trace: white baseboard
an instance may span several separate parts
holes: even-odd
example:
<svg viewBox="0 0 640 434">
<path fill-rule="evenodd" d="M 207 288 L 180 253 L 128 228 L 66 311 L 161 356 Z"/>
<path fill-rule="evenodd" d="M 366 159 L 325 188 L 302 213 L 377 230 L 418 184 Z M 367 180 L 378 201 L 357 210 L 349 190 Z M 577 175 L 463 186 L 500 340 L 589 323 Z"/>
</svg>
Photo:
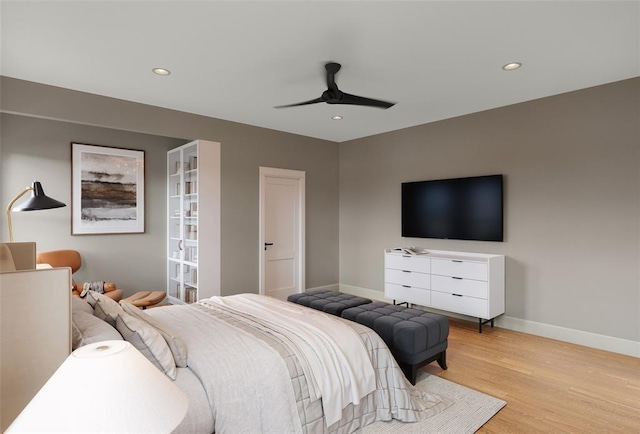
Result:
<svg viewBox="0 0 640 434">
<path fill-rule="evenodd" d="M 508 316 L 496 317 L 496 325 L 508 329 L 571 343 L 608 351 L 635 357 L 640 357 L 640 342 L 613 337 L 589 332 L 557 326 Z"/>
<path fill-rule="evenodd" d="M 329 290 L 337 292 L 339 291 L 339 284 L 331 284 L 333 285 L 328 285 L 310 288 L 306 288 L 303 292 L 309 292 L 319 290 Z"/>
<path fill-rule="evenodd" d="M 589 347 L 640 358 L 640 342 L 629 340 L 547 324 L 503 315 L 495 319 L 496 326 L 516 331 Z M 377 301 L 393 302 L 384 298 L 384 293 L 380 291 L 343 284 L 330 286 L 337 287 L 342 292 L 367 298 Z M 477 322 L 477 318 L 446 312 L 440 312 L 444 315 Z"/>
</svg>

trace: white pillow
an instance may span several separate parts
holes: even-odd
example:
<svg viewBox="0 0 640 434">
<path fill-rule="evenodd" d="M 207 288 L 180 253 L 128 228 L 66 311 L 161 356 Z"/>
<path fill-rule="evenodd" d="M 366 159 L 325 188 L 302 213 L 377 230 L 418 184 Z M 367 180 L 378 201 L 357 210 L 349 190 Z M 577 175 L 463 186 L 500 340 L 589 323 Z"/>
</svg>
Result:
<svg viewBox="0 0 640 434">
<path fill-rule="evenodd" d="M 74 350 L 82 346 L 92 343 L 107 340 L 124 340 L 117 330 L 104 321 L 85 311 L 73 312 L 72 321 L 72 349 Z"/>
<path fill-rule="evenodd" d="M 123 310 L 117 302 L 110 298 L 102 294 L 97 293 L 93 292 L 92 297 L 97 301 L 94 305 L 94 315 L 99 318 L 109 323 L 110 325 L 115 326 L 115 322 L 117 315 L 124 314 Z M 89 291 L 90 293 L 94 291 Z"/>
<path fill-rule="evenodd" d="M 157 330 L 142 321 L 124 313 L 116 316 L 116 328 L 125 340 L 129 342 L 145 356 L 155 366 L 168 376 L 171 380 L 175 380 L 176 376 L 176 365 L 167 343 Z"/>
<path fill-rule="evenodd" d="M 168 327 L 162 324 L 154 318 L 132 304 L 122 301 L 121 300 L 120 305 L 125 312 L 145 322 L 156 329 L 162 336 L 164 338 L 170 349 L 177 367 L 187 367 L 188 354 L 186 345 L 179 335 Z"/>
</svg>

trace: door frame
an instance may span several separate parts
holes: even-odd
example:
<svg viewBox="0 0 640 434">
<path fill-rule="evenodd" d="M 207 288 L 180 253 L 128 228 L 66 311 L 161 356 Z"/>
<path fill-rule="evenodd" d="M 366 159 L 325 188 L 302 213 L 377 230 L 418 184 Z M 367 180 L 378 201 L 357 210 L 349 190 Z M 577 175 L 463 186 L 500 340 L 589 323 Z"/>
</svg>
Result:
<svg viewBox="0 0 640 434">
<path fill-rule="evenodd" d="M 304 171 L 267 167 L 259 166 L 259 239 L 258 243 L 259 257 L 259 294 L 265 295 L 265 251 L 264 247 L 265 239 L 265 203 L 266 177 L 273 177 L 297 180 L 298 186 L 298 210 L 296 215 L 298 222 L 298 259 L 296 263 L 297 270 L 297 280 L 296 285 L 299 292 L 303 292 L 305 288 L 305 188 L 306 171 Z"/>
</svg>

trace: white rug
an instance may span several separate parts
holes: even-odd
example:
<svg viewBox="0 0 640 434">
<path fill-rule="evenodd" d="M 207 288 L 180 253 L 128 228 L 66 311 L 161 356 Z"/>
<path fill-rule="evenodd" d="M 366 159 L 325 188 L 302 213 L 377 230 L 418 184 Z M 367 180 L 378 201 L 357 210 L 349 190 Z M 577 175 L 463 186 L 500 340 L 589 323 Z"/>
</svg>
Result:
<svg viewBox="0 0 640 434">
<path fill-rule="evenodd" d="M 418 377 L 417 386 L 430 393 L 452 400 L 455 403 L 438 414 L 421 422 L 413 423 L 403 423 L 398 421 L 384 422 L 376 422 L 357 431 L 358 434 L 458 434 L 474 433 L 498 412 L 501 408 L 505 406 L 506 402 L 438 377 L 421 372 Z"/>
</svg>

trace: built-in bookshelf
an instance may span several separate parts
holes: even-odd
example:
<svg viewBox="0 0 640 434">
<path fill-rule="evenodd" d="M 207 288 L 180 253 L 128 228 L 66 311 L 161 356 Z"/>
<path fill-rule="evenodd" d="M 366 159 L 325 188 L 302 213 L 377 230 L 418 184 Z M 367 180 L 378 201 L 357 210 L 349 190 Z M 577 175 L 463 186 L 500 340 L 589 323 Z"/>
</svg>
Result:
<svg viewBox="0 0 640 434">
<path fill-rule="evenodd" d="M 169 301 L 173 303 L 193 303 L 201 299 L 220 294 L 220 143 L 197 140 L 168 151 L 167 156 L 167 293 Z"/>
</svg>

